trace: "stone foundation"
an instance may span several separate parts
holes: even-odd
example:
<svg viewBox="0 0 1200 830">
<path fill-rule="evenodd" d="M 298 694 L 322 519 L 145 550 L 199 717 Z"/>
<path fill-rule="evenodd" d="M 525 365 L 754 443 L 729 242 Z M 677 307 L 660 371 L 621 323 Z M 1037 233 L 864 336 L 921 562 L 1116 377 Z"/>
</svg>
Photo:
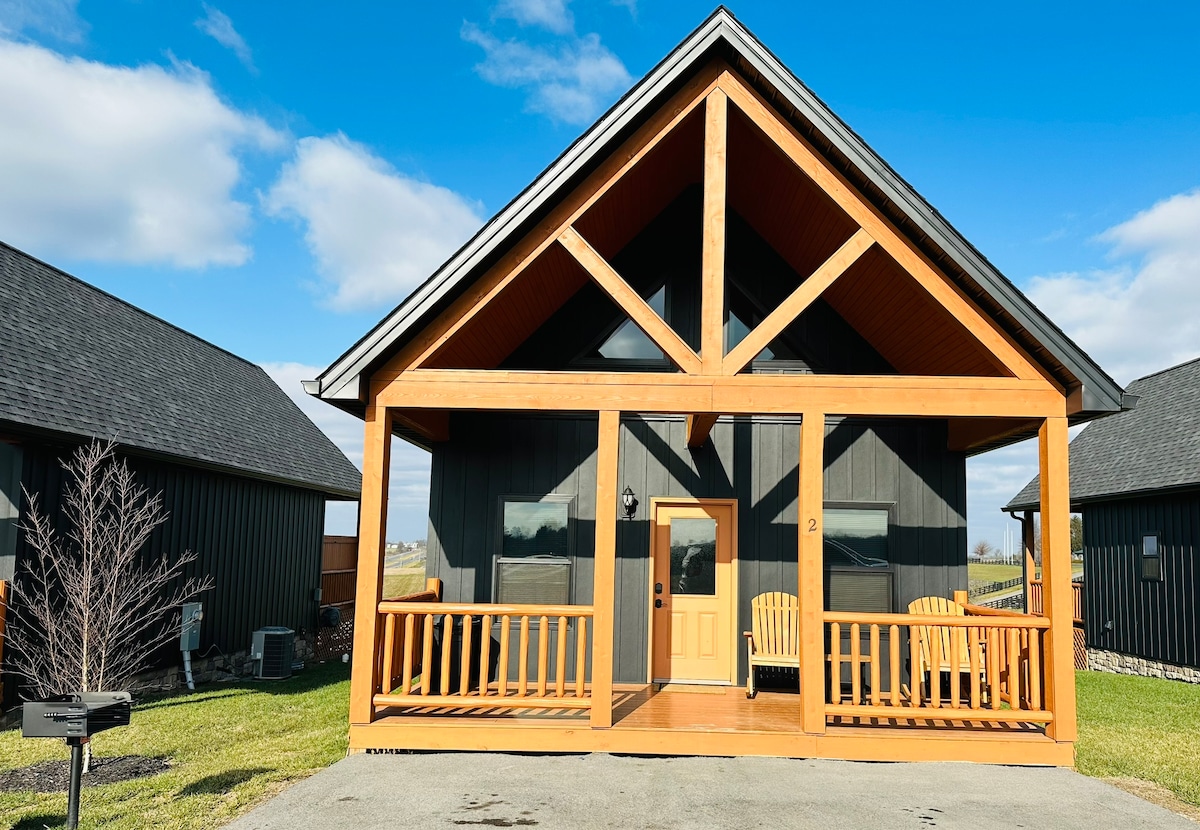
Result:
<svg viewBox="0 0 1200 830">
<path fill-rule="evenodd" d="M 1157 677 L 1193 683 L 1200 683 L 1200 669 L 1172 664 L 1094 648 L 1088 648 L 1088 668 L 1092 670 L 1119 674 Z"/>
<path fill-rule="evenodd" d="M 255 666 L 249 658 L 249 650 L 245 649 L 225 655 L 217 655 L 201 658 L 193 656 L 192 665 L 193 681 L 196 686 L 252 678 Z M 138 675 L 131 685 L 132 691 L 172 691 L 187 687 L 181 655 L 179 665 L 152 670 Z M 294 639 L 293 661 L 312 662 L 315 654 L 313 646 L 308 637 L 302 637 L 297 633 Z"/>
</svg>

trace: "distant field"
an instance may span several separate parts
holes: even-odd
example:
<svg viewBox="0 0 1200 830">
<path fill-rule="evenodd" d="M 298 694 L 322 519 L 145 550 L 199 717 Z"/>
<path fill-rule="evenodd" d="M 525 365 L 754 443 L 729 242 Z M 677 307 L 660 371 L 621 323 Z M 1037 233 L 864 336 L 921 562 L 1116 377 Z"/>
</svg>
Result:
<svg viewBox="0 0 1200 830">
<path fill-rule="evenodd" d="M 1016 565 L 969 562 L 968 567 L 968 578 L 973 581 L 1002 582 L 1022 577 L 1022 566 Z"/>
<path fill-rule="evenodd" d="M 424 589 L 426 577 L 424 567 L 396 569 L 385 571 L 384 578 L 383 597 L 396 597 L 419 592 Z"/>
</svg>

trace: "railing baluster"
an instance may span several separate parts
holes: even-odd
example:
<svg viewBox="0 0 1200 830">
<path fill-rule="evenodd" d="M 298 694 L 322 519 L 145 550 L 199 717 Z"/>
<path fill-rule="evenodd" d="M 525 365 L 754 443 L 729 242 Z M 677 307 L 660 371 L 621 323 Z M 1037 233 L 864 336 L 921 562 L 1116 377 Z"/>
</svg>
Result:
<svg viewBox="0 0 1200 830">
<path fill-rule="evenodd" d="M 900 629 L 898 625 L 892 624 L 889 629 L 890 671 L 890 701 L 892 706 L 899 706 L 901 702 L 900 691 L 901 662 Z"/>
<path fill-rule="evenodd" d="M 450 686 L 450 670 L 451 646 L 453 635 L 453 615 L 446 613 L 443 617 L 443 627 L 440 670 L 440 695 L 445 696 L 449 694 Z"/>
<path fill-rule="evenodd" d="M 480 681 L 479 696 L 484 697 L 489 694 L 491 679 L 490 662 L 492 641 L 491 632 L 493 619 L 492 615 L 485 613 L 482 618 L 480 652 Z"/>
<path fill-rule="evenodd" d="M 871 624 L 870 629 L 870 660 L 871 672 L 870 676 L 871 694 L 871 706 L 880 706 L 880 632 L 878 624 Z"/>
<path fill-rule="evenodd" d="M 857 622 L 850 625 L 851 653 L 851 704 L 858 705 L 862 702 L 861 689 L 861 665 L 862 661 L 861 650 L 861 640 L 860 627 Z"/>
<path fill-rule="evenodd" d="M 1020 696 L 1020 643 L 1019 636 L 1021 632 L 1017 629 L 1008 629 L 1008 650 L 1009 702 L 1012 709 L 1017 710 L 1021 709 Z"/>
<path fill-rule="evenodd" d="M 395 615 L 388 613 L 385 617 L 385 624 L 383 656 L 383 665 L 381 673 L 381 688 L 383 694 L 389 694 L 393 687 L 394 667 L 393 663 L 395 644 Z"/>
<path fill-rule="evenodd" d="M 539 640 L 538 647 L 538 668 L 537 685 L 539 697 L 545 697 L 546 693 L 549 668 L 548 650 L 549 646 L 549 631 L 548 616 L 542 615 L 539 620 L 538 633 Z"/>
<path fill-rule="evenodd" d="M 960 708 L 961 691 L 960 670 L 962 664 L 961 645 L 961 638 L 962 629 L 948 628 L 950 634 L 949 677 L 951 695 L 950 700 L 951 708 Z"/>
<path fill-rule="evenodd" d="M 838 623 L 832 623 L 830 627 L 831 655 L 830 688 L 830 699 L 835 704 L 839 704 L 841 700 L 841 644 L 840 627 Z"/>
<path fill-rule="evenodd" d="M 567 617 L 561 615 L 558 619 L 556 634 L 556 657 L 555 666 L 556 670 L 555 691 L 555 697 L 564 697 L 565 691 L 566 665 L 566 652 L 568 628 Z"/>
<path fill-rule="evenodd" d="M 587 617 L 579 617 L 576 634 L 576 663 L 575 696 L 581 698 L 585 696 L 586 656 L 587 642 Z"/>
<path fill-rule="evenodd" d="M 1042 672 L 1041 663 L 1041 642 L 1040 631 L 1035 629 L 1029 631 L 1029 668 L 1031 691 L 1030 708 L 1037 710 L 1042 709 L 1041 676 Z"/>
<path fill-rule="evenodd" d="M 470 656 L 472 651 L 473 625 L 473 618 L 471 614 L 465 614 L 462 619 L 462 640 L 460 658 L 460 675 L 459 694 L 463 697 L 467 696 L 470 686 L 471 663 Z"/>
<path fill-rule="evenodd" d="M 427 614 L 424 619 L 420 693 L 426 695 L 430 693 L 433 663 L 432 656 L 432 650 L 434 630 L 434 618 L 432 614 Z"/>
<path fill-rule="evenodd" d="M 520 619 L 519 639 L 518 680 L 518 696 L 526 696 L 528 688 L 529 629 L 529 615 L 522 615 Z"/>
<path fill-rule="evenodd" d="M 988 645 L 987 650 L 989 689 L 989 701 L 992 709 L 1001 709 L 1003 699 L 1000 678 L 1000 656 L 1001 631 L 990 626 L 987 630 Z"/>
<path fill-rule="evenodd" d="M 499 661 L 498 678 L 498 696 L 503 697 L 507 696 L 509 663 L 510 621 L 510 616 L 506 614 L 501 616 Z"/>
<path fill-rule="evenodd" d="M 941 626 L 929 626 L 930 654 L 929 704 L 933 708 L 941 708 L 941 667 L 943 659 L 942 648 Z"/>
<path fill-rule="evenodd" d="M 976 710 L 980 708 L 981 695 L 980 690 L 980 655 L 981 645 L 979 628 L 971 627 L 968 631 L 969 667 L 970 675 L 970 708 Z"/>
<path fill-rule="evenodd" d="M 922 683 L 923 666 L 921 662 L 920 639 L 920 627 L 915 625 L 909 625 L 910 664 L 910 683 L 909 700 L 910 706 L 919 707 L 923 704 Z"/>
<path fill-rule="evenodd" d="M 412 614 L 405 614 L 404 649 L 402 661 L 402 694 L 410 694 L 412 690 L 412 679 L 414 659 L 413 651 L 416 623 L 416 616 Z"/>
</svg>

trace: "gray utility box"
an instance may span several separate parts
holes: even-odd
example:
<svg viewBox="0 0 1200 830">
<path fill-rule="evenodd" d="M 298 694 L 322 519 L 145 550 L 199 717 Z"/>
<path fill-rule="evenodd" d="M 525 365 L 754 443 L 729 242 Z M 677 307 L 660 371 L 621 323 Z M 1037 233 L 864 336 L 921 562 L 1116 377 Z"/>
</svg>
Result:
<svg viewBox="0 0 1200 830">
<path fill-rule="evenodd" d="M 83 738 L 104 730 L 130 724 L 131 696 L 129 692 L 78 692 L 40 701 L 23 703 L 22 734 L 24 738 Z"/>
<path fill-rule="evenodd" d="M 255 679 L 285 679 L 292 675 L 294 632 L 289 628 L 277 626 L 269 626 L 253 632 L 250 659 L 255 663 L 254 674 Z"/>
<path fill-rule="evenodd" d="M 200 629 L 203 616 L 202 604 L 197 602 L 183 604 L 181 619 L 181 626 L 180 645 L 181 651 L 197 651 L 200 646 Z"/>
</svg>

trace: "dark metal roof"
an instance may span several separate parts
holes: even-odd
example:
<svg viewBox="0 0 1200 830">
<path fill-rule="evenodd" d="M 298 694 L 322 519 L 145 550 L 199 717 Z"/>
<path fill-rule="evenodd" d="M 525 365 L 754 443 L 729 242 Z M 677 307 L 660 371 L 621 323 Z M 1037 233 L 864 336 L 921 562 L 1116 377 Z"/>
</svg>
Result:
<svg viewBox="0 0 1200 830">
<path fill-rule="evenodd" d="M 1199 358 L 1136 380 L 1129 385 L 1129 394 L 1138 398 L 1136 407 L 1101 419 L 1087 426 L 1070 444 L 1070 496 L 1072 504 L 1200 486 L 1200 362 Z M 1005 506 L 1007 510 L 1038 509 L 1040 481 L 1036 476 Z"/>
<path fill-rule="evenodd" d="M 358 498 L 361 475 L 338 448 L 304 415 L 263 369 L 0 242 L 0 432 L 114 439 L 124 448 L 189 464 L 316 490 L 337 498 Z"/>
<path fill-rule="evenodd" d="M 713 57 L 723 58 L 759 92 L 920 249 L 1069 390 L 1078 390 L 1082 406 L 1076 421 L 1121 409 L 1121 388 L 1052 323 L 795 76 L 723 6 L 716 11 L 637 84 L 533 182 L 379 324 L 305 388 L 310 392 L 361 416 L 365 376 L 424 327 L 477 278 L 657 109 L 659 105 Z"/>
</svg>

